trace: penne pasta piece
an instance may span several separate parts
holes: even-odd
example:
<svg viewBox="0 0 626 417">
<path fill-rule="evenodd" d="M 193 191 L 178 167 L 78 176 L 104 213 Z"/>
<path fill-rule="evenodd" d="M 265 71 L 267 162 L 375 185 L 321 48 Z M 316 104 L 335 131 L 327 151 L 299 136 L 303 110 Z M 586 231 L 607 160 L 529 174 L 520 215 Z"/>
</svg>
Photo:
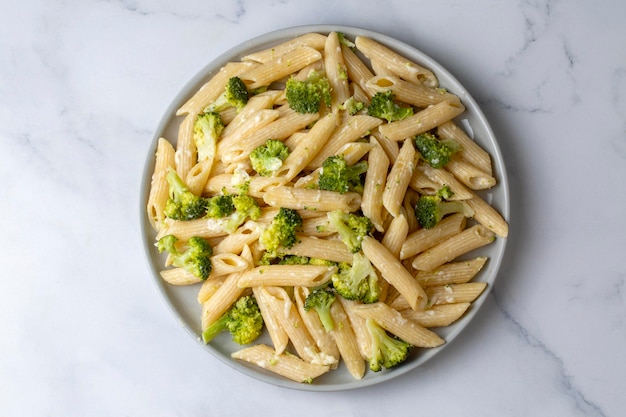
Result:
<svg viewBox="0 0 626 417">
<path fill-rule="evenodd" d="M 168 218 L 164 220 L 163 225 L 157 234 L 156 239 L 157 241 L 166 235 L 174 235 L 181 241 L 185 241 L 194 236 L 209 238 L 218 237 L 228 235 L 221 226 L 219 219 L 203 218 L 191 220 L 174 220 Z"/>
<path fill-rule="evenodd" d="M 242 272 L 235 272 L 226 277 L 222 285 L 217 288 L 213 295 L 204 302 L 202 303 L 201 324 L 202 333 L 208 328 L 224 314 L 228 311 L 231 306 L 242 296 L 244 289 L 237 286 L 237 283 Z"/>
<path fill-rule="evenodd" d="M 367 95 L 368 102 L 372 95 L 367 88 L 367 81 L 373 77 L 374 75 L 365 63 L 359 58 L 355 52 L 345 45 L 341 45 L 342 52 L 346 66 L 348 78 L 358 85 L 360 90 Z"/>
<path fill-rule="evenodd" d="M 484 282 L 468 282 L 470 283 L 444 285 L 444 286 L 427 287 L 426 291 L 429 296 L 429 305 L 436 305 L 460 303 L 471 303 L 484 291 L 488 284 Z"/>
<path fill-rule="evenodd" d="M 388 175 L 383 192 L 382 199 L 383 205 L 394 218 L 400 214 L 400 209 L 403 203 L 404 197 L 416 165 L 417 153 L 411 139 L 406 139 L 401 148 L 397 158 Z"/>
<path fill-rule="evenodd" d="M 381 244 L 387 248 L 387 249 L 394 257 L 399 258 L 402 246 L 406 239 L 408 234 L 409 226 L 405 215 L 401 213 L 392 220 L 381 241 Z"/>
<path fill-rule="evenodd" d="M 179 128 L 176 148 L 174 158 L 175 156 L 175 164 L 177 173 L 181 179 L 185 180 L 193 165 L 195 165 L 197 156 L 197 152 L 195 144 L 193 140 L 193 129 L 197 116 L 195 113 L 189 113 L 184 119 Z"/>
<path fill-rule="evenodd" d="M 369 360 L 371 349 L 371 338 L 365 323 L 365 319 L 358 314 L 354 312 L 354 307 L 360 305 L 359 301 L 347 300 L 342 297 L 337 297 L 350 321 L 350 324 L 354 333 L 361 356 L 364 360 Z"/>
<path fill-rule="evenodd" d="M 222 285 L 226 278 L 226 276 L 222 275 L 221 276 L 213 277 L 210 276 L 207 280 L 203 281 L 197 296 L 197 302 L 201 305 L 206 301 L 212 296 L 214 295 L 218 288 Z"/>
<path fill-rule="evenodd" d="M 317 265 L 263 265 L 248 270 L 243 273 L 238 282 L 239 287 L 272 286 L 286 286 L 315 287 L 325 284 L 330 280 L 332 275 L 337 271 L 336 267 L 323 266 Z"/>
<path fill-rule="evenodd" d="M 214 278 L 226 275 L 229 275 L 236 272 L 241 272 L 251 267 L 251 263 L 242 256 L 232 253 L 220 253 L 212 256 L 211 259 L 212 269 L 209 278 Z"/>
<path fill-rule="evenodd" d="M 362 243 L 362 250 L 365 255 L 370 261 L 380 272 L 383 278 L 408 300 L 411 308 L 418 310 L 423 309 L 427 303 L 427 295 L 411 274 L 407 271 L 397 258 L 379 242 L 375 239 L 369 236 L 364 236 Z"/>
<path fill-rule="evenodd" d="M 325 71 L 331 87 L 331 94 L 332 102 L 331 107 L 337 110 L 350 96 L 350 94 L 347 71 L 339 39 L 337 32 L 330 32 L 327 37 L 324 49 L 324 63 Z"/>
<path fill-rule="evenodd" d="M 447 262 L 451 261 L 456 258 L 473 250 L 491 243 L 496 239 L 495 234 L 487 228 L 481 225 L 475 225 L 464 230 L 460 233 L 445 240 L 423 252 L 416 256 L 411 265 L 418 270 L 427 271 L 432 271 Z"/>
<path fill-rule="evenodd" d="M 248 54 L 242 57 L 243 62 L 251 61 L 261 63 L 266 63 L 271 61 L 277 57 L 303 46 L 309 47 L 317 50 L 322 51 L 326 42 L 326 36 L 318 33 L 308 33 L 266 49 Z"/>
<path fill-rule="evenodd" d="M 344 262 L 351 263 L 353 258 L 352 253 L 348 251 L 345 244 L 339 240 L 333 240 L 310 237 L 302 235 L 297 235 L 298 241 L 295 245 L 290 248 L 281 248 L 281 253 L 292 255 L 303 256 L 314 258 L 323 259 L 335 262 Z"/>
<path fill-rule="evenodd" d="M 284 161 L 282 166 L 276 171 L 275 176 L 282 176 L 289 182 L 298 175 L 315 157 L 320 150 L 324 147 L 337 125 L 337 115 L 330 113 L 317 121 L 306 135 L 306 139 L 300 142 Z"/>
<path fill-rule="evenodd" d="M 415 322 L 405 317 L 398 311 L 384 303 L 379 302 L 371 304 L 362 304 L 354 307 L 354 311 L 362 317 L 366 319 L 372 319 L 386 330 L 412 345 L 416 347 L 425 347 L 430 348 L 439 346 L 445 343 L 443 339 L 435 333 L 427 329 Z"/>
<path fill-rule="evenodd" d="M 377 75 L 369 79 L 366 84 L 367 91 L 373 94 L 392 91 L 395 100 L 409 104 L 413 106 L 424 108 L 442 101 L 460 102 L 459 97 L 446 91 L 445 89 L 429 87 L 423 84 L 418 84 L 400 79 L 401 78 L 389 75 Z"/>
<path fill-rule="evenodd" d="M 490 174 L 479 169 L 467 161 L 455 155 L 453 156 L 445 167 L 451 173 L 462 183 L 471 190 L 483 190 L 491 188 L 496 185 L 496 179 Z"/>
<path fill-rule="evenodd" d="M 169 168 L 175 169 L 174 155 L 176 151 L 169 141 L 163 138 L 159 138 L 155 155 L 155 165 L 151 180 L 150 190 L 146 208 L 150 224 L 155 231 L 159 231 L 162 227 L 163 223 L 166 219 L 164 214 L 165 206 L 169 198 L 169 185 L 166 179 L 166 175 Z"/>
<path fill-rule="evenodd" d="M 336 343 L 342 359 L 353 378 L 358 380 L 362 379 L 365 373 L 365 361 L 361 355 L 357 339 L 348 317 L 340 302 L 334 302 L 331 306 L 330 311 L 334 324 L 334 328 L 331 332 Z"/>
<path fill-rule="evenodd" d="M 226 64 L 214 75 L 191 97 L 177 110 L 176 115 L 179 116 L 187 114 L 200 114 L 207 106 L 213 102 L 223 93 L 225 85 L 230 78 L 241 74 L 257 65 L 254 63 L 230 62 Z"/>
<path fill-rule="evenodd" d="M 231 353 L 232 358 L 251 363 L 269 371 L 299 383 L 310 383 L 316 378 L 324 374 L 330 370 L 330 366 L 309 363 L 289 353 L 285 352 L 279 354 L 275 350 L 268 346 L 263 344 L 257 344 Z"/>
<path fill-rule="evenodd" d="M 279 354 L 283 353 L 287 347 L 289 342 L 289 337 L 286 331 L 282 327 L 277 317 L 273 313 L 268 301 L 268 296 L 262 291 L 262 287 L 253 287 L 252 291 L 259 306 L 264 322 L 266 330 L 267 330 L 274 347 L 275 352 Z"/>
<path fill-rule="evenodd" d="M 189 272 L 182 268 L 173 268 L 160 271 L 160 274 L 164 281 L 172 285 L 182 286 L 186 285 L 190 285 L 202 282 L 202 280 Z"/>
<path fill-rule="evenodd" d="M 349 192 L 342 194 L 332 191 L 283 186 L 266 189 L 262 196 L 265 203 L 274 207 L 283 207 L 298 210 L 330 211 L 337 210 L 343 210 L 349 212 L 357 210 L 361 204 L 361 195 L 355 192 Z"/>
<path fill-rule="evenodd" d="M 508 236 L 508 223 L 496 209 L 477 194 L 472 193 L 472 197 L 466 201 L 466 202 L 474 212 L 473 218 L 484 226 L 495 233 L 500 237 L 505 238 Z"/>
<path fill-rule="evenodd" d="M 214 195 L 221 194 L 225 191 L 230 194 L 239 194 L 244 186 L 247 190 L 247 195 L 256 198 L 263 198 L 266 192 L 285 183 L 284 178 L 272 177 L 251 176 L 244 170 L 239 170 L 232 174 L 221 174 L 213 176 L 207 181 L 203 194 Z"/>
<path fill-rule="evenodd" d="M 462 113 L 465 109 L 462 103 L 445 100 L 419 111 L 404 119 L 381 125 L 379 128 L 380 133 L 391 140 L 400 141 L 428 131 L 447 121 L 451 120 Z"/>
<path fill-rule="evenodd" d="M 383 232 L 383 209 L 382 198 L 385 187 L 386 179 L 390 162 L 385 152 L 376 139 L 372 135 L 369 142 L 374 145 L 368 156 L 368 169 L 365 176 L 361 207 L 363 214 L 369 218 L 379 232 Z"/>
<path fill-rule="evenodd" d="M 432 286 L 437 286 L 453 284 L 459 284 L 468 282 L 473 279 L 476 274 L 482 269 L 487 260 L 487 257 L 478 257 L 469 260 L 454 262 L 450 262 L 442 265 L 438 268 L 432 271 L 419 271 L 414 277 L 420 284 L 424 288 Z"/>
<path fill-rule="evenodd" d="M 285 289 L 278 287 L 260 287 L 262 292 L 272 313 L 288 335 L 290 341 L 297 353 L 299 357 L 307 362 L 325 365 L 329 365 L 329 363 L 318 363 L 321 359 L 319 350 L 306 328 L 295 306 Z M 329 357 L 324 359 L 329 361 Z"/>
<path fill-rule="evenodd" d="M 438 87 L 438 81 L 433 72 L 409 60 L 405 57 L 376 41 L 366 36 L 357 36 L 355 40 L 356 48 L 372 61 L 381 62 L 388 68 L 403 79 L 416 83 L 423 84 L 430 87 Z"/>
<path fill-rule="evenodd" d="M 331 333 L 326 331 L 316 311 L 311 309 L 307 310 L 305 307 L 305 300 L 312 290 L 307 287 L 295 287 L 293 297 L 301 317 L 309 333 L 319 349 L 321 354 L 334 358 L 336 362 L 330 365 L 332 369 L 336 368 L 340 357 L 340 353 L 336 343 Z"/>
<path fill-rule="evenodd" d="M 339 125 L 328 141 L 326 146 L 321 149 L 307 166 L 307 169 L 312 170 L 322 166 L 323 162 L 330 156 L 337 155 L 339 151 L 345 144 L 353 142 L 366 135 L 372 130 L 381 124 L 382 120 L 378 118 L 366 115 L 358 115 L 348 116 L 340 126 Z"/>
<path fill-rule="evenodd" d="M 440 305 L 436 305 L 424 311 L 415 311 L 410 309 L 404 310 L 401 313 L 404 317 L 415 322 L 421 326 L 427 328 L 449 326 L 465 314 L 471 305 L 469 302 L 462 302 L 458 303 Z"/>
<path fill-rule="evenodd" d="M 488 174 L 492 174 L 492 164 L 490 155 L 477 143 L 473 140 L 453 121 L 448 121 L 437 126 L 437 134 L 442 139 L 451 139 L 458 143 L 462 148 L 460 155 L 467 161 Z"/>
<path fill-rule="evenodd" d="M 250 90 L 252 90 L 269 85 L 273 82 L 288 76 L 298 71 L 316 61 L 322 59 L 322 54 L 315 49 L 307 46 L 301 45 L 300 47 L 288 51 L 283 54 L 274 57 L 268 61 L 252 68 L 240 75 L 240 77 L 247 85 Z"/>
<path fill-rule="evenodd" d="M 455 213 L 445 217 L 434 227 L 430 229 L 419 229 L 408 236 L 402 245 L 399 256 L 399 259 L 403 260 L 408 259 L 426 250 L 447 239 L 460 233 L 465 228 L 466 222 L 465 216 L 461 213 Z"/>
<path fill-rule="evenodd" d="M 213 248 L 213 252 L 214 256 L 220 254 L 241 254 L 244 249 L 248 247 L 259 238 L 261 231 L 257 222 L 249 220 L 239 227 L 234 233 L 230 234 L 223 239 L 216 245 Z"/>
<path fill-rule="evenodd" d="M 417 169 L 423 172 L 425 176 L 429 178 L 433 182 L 438 185 L 437 190 L 441 189 L 446 184 L 454 194 L 448 200 L 467 200 L 473 197 L 472 192 L 459 181 L 455 178 L 453 174 L 442 168 L 437 169 L 432 167 L 427 163 L 418 164 Z"/>
</svg>

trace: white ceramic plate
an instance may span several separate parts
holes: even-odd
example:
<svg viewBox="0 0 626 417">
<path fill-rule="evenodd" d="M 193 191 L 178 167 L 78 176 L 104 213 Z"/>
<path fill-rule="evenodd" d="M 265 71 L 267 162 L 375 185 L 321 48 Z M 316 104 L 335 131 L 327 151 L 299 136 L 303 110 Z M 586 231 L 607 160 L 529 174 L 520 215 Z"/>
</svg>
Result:
<svg viewBox="0 0 626 417">
<path fill-rule="evenodd" d="M 154 245 L 155 234 L 148 221 L 145 210 L 154 164 L 154 155 L 158 138 L 163 137 L 175 142 L 182 117 L 176 117 L 175 112 L 199 87 L 229 61 L 238 61 L 243 55 L 272 46 L 305 33 L 316 32 L 325 34 L 334 31 L 344 32 L 350 40 L 357 35 L 369 36 L 411 60 L 428 68 L 436 74 L 442 86 L 459 96 L 466 107 L 466 111 L 455 120 L 480 144 L 491 154 L 498 185 L 481 195 L 508 219 L 509 207 L 508 187 L 505 168 L 496 139 L 485 117 L 467 90 L 444 68 L 432 59 L 415 48 L 385 35 L 359 28 L 330 25 L 316 25 L 290 28 L 269 33 L 250 40 L 231 49 L 218 57 L 206 66 L 186 84 L 170 104 L 154 133 L 153 140 L 148 153 L 143 176 L 140 201 L 141 231 L 152 278 L 163 296 L 165 301 L 181 325 L 202 348 L 234 368 L 252 377 L 278 386 L 313 391 L 335 391 L 352 389 L 380 383 L 415 369 L 434 357 L 454 340 L 473 318 L 485 299 L 496 278 L 505 249 L 506 239 L 499 238 L 492 244 L 475 251 L 471 255 L 489 256 L 489 261 L 474 280 L 488 283 L 487 289 L 473 304 L 470 310 L 457 322 L 446 328 L 436 329 L 437 333 L 447 341 L 445 345 L 432 349 L 415 349 L 410 359 L 399 367 L 375 373 L 368 370 L 362 380 L 355 380 L 343 366 L 316 379 L 313 384 L 296 383 L 263 370 L 230 358 L 230 353 L 241 348 L 231 341 L 227 332 L 206 345 L 201 341 L 200 316 L 200 307 L 197 301 L 198 286 L 176 287 L 169 285 L 162 280 L 159 273 L 164 261 L 164 255 L 158 253 Z M 261 340 L 271 345 L 266 335 Z"/>
</svg>

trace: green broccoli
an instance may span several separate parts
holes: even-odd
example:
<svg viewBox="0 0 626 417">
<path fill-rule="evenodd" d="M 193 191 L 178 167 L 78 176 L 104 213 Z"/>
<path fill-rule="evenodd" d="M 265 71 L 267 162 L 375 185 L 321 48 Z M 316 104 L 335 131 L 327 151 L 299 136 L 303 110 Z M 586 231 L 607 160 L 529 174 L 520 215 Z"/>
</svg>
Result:
<svg viewBox="0 0 626 417">
<path fill-rule="evenodd" d="M 218 112 L 206 112 L 197 116 L 193 129 L 193 140 L 197 149 L 199 162 L 214 156 L 216 152 L 217 142 L 224 128 L 224 124 Z"/>
<path fill-rule="evenodd" d="M 323 75 L 315 70 L 311 70 L 306 80 L 301 81 L 293 77 L 289 78 L 286 83 L 285 92 L 286 98 L 290 108 L 299 113 L 317 113 L 320 109 L 322 101 L 327 106 L 331 106 L 331 87 L 327 78 Z"/>
<path fill-rule="evenodd" d="M 182 180 L 174 169 L 170 167 L 167 172 L 166 177 L 169 187 L 169 198 L 165 206 L 164 212 L 167 217 L 176 220 L 191 220 L 200 218 L 205 216 L 207 204 L 206 199 L 191 192 L 187 186 Z"/>
<path fill-rule="evenodd" d="M 337 292 L 344 298 L 350 300 L 357 300 L 367 304 L 379 301 L 381 291 L 377 274 L 370 262 L 362 253 L 358 252 L 353 255 L 352 264 L 343 263 L 339 264 L 338 270 L 331 278 L 333 286 Z"/>
<path fill-rule="evenodd" d="M 281 207 L 278 213 L 274 218 L 271 223 L 262 233 L 259 240 L 268 253 L 277 254 L 280 247 L 291 248 L 297 241 L 296 232 L 302 225 L 302 219 L 296 210 Z"/>
<path fill-rule="evenodd" d="M 366 326 L 371 338 L 371 356 L 369 359 L 369 366 L 372 371 L 378 372 L 383 368 L 391 368 L 400 364 L 407 360 L 412 347 L 412 345 L 398 338 L 387 333 L 386 330 L 369 317 L 366 321 Z"/>
<path fill-rule="evenodd" d="M 445 200 L 447 200 L 453 197 L 454 195 L 455 194 L 447 184 L 444 184 L 435 194 Z"/>
<path fill-rule="evenodd" d="M 421 226 L 426 229 L 430 229 L 436 226 L 446 214 L 461 213 L 466 217 L 472 217 L 474 213 L 472 209 L 463 201 L 445 201 L 437 195 L 431 196 L 424 195 L 419 198 L 416 204 L 415 211 L 416 218 Z"/>
<path fill-rule="evenodd" d="M 201 237 L 194 236 L 190 238 L 184 243 L 180 249 L 175 245 L 179 240 L 175 235 L 166 235 L 158 240 L 157 244 L 157 248 L 160 253 L 168 251 L 172 259 L 172 265 L 183 268 L 184 269 L 202 280 L 206 280 L 212 269 L 212 265 L 211 258 L 213 251 L 207 240 Z"/>
<path fill-rule="evenodd" d="M 329 332 L 334 329 L 334 323 L 330 312 L 330 308 L 337 298 L 331 287 L 323 287 L 313 290 L 306 298 L 304 304 L 304 308 L 307 312 L 313 309 L 316 311 L 325 330 Z"/>
<path fill-rule="evenodd" d="M 330 225 L 335 228 L 339 234 L 343 242 L 352 253 L 360 252 L 363 237 L 372 234 L 373 224 L 369 218 L 362 215 L 351 213 L 347 213 L 341 210 L 333 210 L 335 211 L 328 212 L 327 215 Z"/>
<path fill-rule="evenodd" d="M 246 84 L 238 77 L 231 77 L 226 84 L 224 90 L 216 100 L 205 109 L 205 111 L 214 112 L 219 112 L 225 110 L 230 107 L 235 107 L 239 111 L 247 104 L 249 97 L 249 93 Z"/>
<path fill-rule="evenodd" d="M 282 141 L 274 139 L 268 139 L 265 144 L 254 149 L 249 156 L 253 168 L 260 176 L 270 176 L 282 166 L 283 162 L 289 155 L 289 149 Z"/>
<path fill-rule="evenodd" d="M 366 172 L 368 166 L 367 161 L 361 161 L 351 166 L 348 165 L 344 157 L 340 155 L 329 156 L 323 163 L 318 180 L 318 187 L 322 190 L 326 190 L 338 192 L 342 194 L 351 191 L 362 193 L 363 189 L 363 181 L 361 175 Z"/>
<path fill-rule="evenodd" d="M 256 220 L 261 216 L 261 211 L 259 206 L 255 199 L 245 194 L 231 196 L 232 200 L 234 211 L 224 225 L 224 230 L 229 233 L 232 233 L 248 219 Z"/>
<path fill-rule="evenodd" d="M 210 218 L 222 218 L 226 217 L 230 215 L 235 211 L 235 207 L 233 201 L 233 196 L 229 194 L 222 195 L 218 195 L 208 198 L 207 201 L 206 216 Z"/>
<path fill-rule="evenodd" d="M 256 299 L 249 294 L 238 299 L 233 306 L 216 321 L 212 324 L 203 332 L 202 336 L 204 343 L 208 343 L 216 336 L 227 329 L 231 333 L 233 341 L 241 345 L 250 344 L 260 336 L 263 330 L 264 322 Z"/>
<path fill-rule="evenodd" d="M 441 168 L 447 165 L 452 155 L 461 150 L 461 146 L 456 142 L 450 139 L 444 140 L 440 140 L 434 135 L 430 133 L 425 133 L 415 136 L 414 141 L 416 147 L 422 157 L 428 164 L 434 168 Z"/>
<path fill-rule="evenodd" d="M 380 118 L 385 119 L 389 122 L 405 119 L 413 114 L 413 110 L 412 107 L 400 107 L 394 100 L 395 95 L 391 90 L 384 92 L 377 92 L 372 98 L 367 110 L 368 115 Z"/>
<path fill-rule="evenodd" d="M 365 108 L 365 104 L 355 99 L 354 96 L 350 96 L 345 102 L 338 106 L 340 110 L 345 110 L 347 111 L 349 115 L 353 115 L 359 112 Z"/>
<path fill-rule="evenodd" d="M 356 46 L 354 42 L 348 39 L 344 33 L 342 32 L 337 32 L 338 37 L 340 44 L 344 45 L 345 46 L 352 50 L 356 48 Z"/>
</svg>

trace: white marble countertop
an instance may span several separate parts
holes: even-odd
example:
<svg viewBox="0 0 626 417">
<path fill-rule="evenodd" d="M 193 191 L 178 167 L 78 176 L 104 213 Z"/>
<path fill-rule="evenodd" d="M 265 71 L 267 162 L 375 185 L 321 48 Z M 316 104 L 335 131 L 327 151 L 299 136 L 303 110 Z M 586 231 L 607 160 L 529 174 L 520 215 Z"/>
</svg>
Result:
<svg viewBox="0 0 626 417">
<path fill-rule="evenodd" d="M 626 51 L 626 3 L 619 0 L 591 1 L 435 1 L 390 0 L 381 2 L 333 1 L 298 2 L 293 0 L 153 2 L 145 0 L 97 1 L 24 1 L 0 5 L 0 175 L 5 179 L 0 191 L 2 282 L 0 304 L 0 416 L 242 416 L 246 415 L 353 416 L 403 415 L 460 416 L 622 416 L 626 407 L 626 289 L 626 215 Z M 197 71 L 217 55 L 251 37 L 289 26 L 332 23 L 355 26 L 388 34 L 421 49 L 450 70 L 479 101 L 497 136 L 508 168 L 511 191 L 511 232 L 501 272 L 480 313 L 456 342 L 424 366 L 382 385 L 335 393 L 305 392 L 276 387 L 240 374 L 197 347 L 170 314 L 149 275 L 139 229 L 138 197 L 143 166 L 154 130 L 170 100 Z"/>
</svg>

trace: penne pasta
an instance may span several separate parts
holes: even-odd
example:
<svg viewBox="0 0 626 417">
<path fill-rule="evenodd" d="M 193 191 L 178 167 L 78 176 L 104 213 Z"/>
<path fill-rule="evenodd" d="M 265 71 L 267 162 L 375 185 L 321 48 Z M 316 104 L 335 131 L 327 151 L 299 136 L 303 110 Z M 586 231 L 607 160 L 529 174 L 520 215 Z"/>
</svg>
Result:
<svg viewBox="0 0 626 417">
<path fill-rule="evenodd" d="M 270 286 L 290 286 L 317 287 L 329 282 L 333 273 L 337 271 L 336 267 L 321 266 L 315 265 L 264 265 L 247 270 L 241 276 L 238 282 L 239 287 Z"/>
<path fill-rule="evenodd" d="M 354 307 L 355 313 L 366 319 L 372 319 L 383 328 L 403 340 L 416 347 L 436 347 L 446 343 L 442 338 L 432 331 L 405 317 L 398 311 L 384 303 L 379 302 L 372 304 L 363 304 Z"/>
<path fill-rule="evenodd" d="M 165 219 L 164 209 L 169 197 L 169 186 L 166 179 L 166 175 L 169 168 L 175 168 L 174 147 L 165 138 L 159 138 L 155 155 L 155 165 L 151 180 L 150 190 L 146 208 L 149 222 L 155 231 L 159 231 Z"/>
<path fill-rule="evenodd" d="M 371 237 L 367 236 L 363 238 L 362 245 L 363 253 L 380 272 L 383 278 L 408 300 L 409 304 L 413 309 L 420 310 L 426 306 L 427 302 L 427 295 L 418 283 L 404 267 L 396 257 L 379 242 Z"/>
<path fill-rule="evenodd" d="M 413 267 L 419 270 L 426 271 L 431 271 L 437 268 L 443 264 L 482 246 L 492 243 L 495 239 L 495 234 L 487 228 L 481 225 L 476 225 L 464 230 L 458 234 L 449 238 L 420 254 L 415 257 L 412 263 Z"/>
<path fill-rule="evenodd" d="M 330 366 L 310 363 L 303 360 L 292 354 L 285 352 L 279 353 L 267 345 L 259 344 L 235 351 L 231 355 L 232 358 L 250 363 L 299 383 L 310 383 L 316 378 L 324 374 L 330 370 Z"/>
<path fill-rule="evenodd" d="M 354 41 L 359 51 L 372 61 L 383 63 L 385 67 L 404 79 L 412 82 L 426 85 L 430 87 L 438 87 L 438 81 L 435 75 L 429 70 L 411 61 L 387 47 L 376 41 L 366 36 L 357 36 Z"/>
<path fill-rule="evenodd" d="M 462 113 L 465 109 L 464 105 L 459 102 L 445 100 L 423 109 L 404 119 L 379 126 L 380 133 L 391 140 L 400 141 L 428 131 L 447 121 L 451 120 Z"/>
</svg>

